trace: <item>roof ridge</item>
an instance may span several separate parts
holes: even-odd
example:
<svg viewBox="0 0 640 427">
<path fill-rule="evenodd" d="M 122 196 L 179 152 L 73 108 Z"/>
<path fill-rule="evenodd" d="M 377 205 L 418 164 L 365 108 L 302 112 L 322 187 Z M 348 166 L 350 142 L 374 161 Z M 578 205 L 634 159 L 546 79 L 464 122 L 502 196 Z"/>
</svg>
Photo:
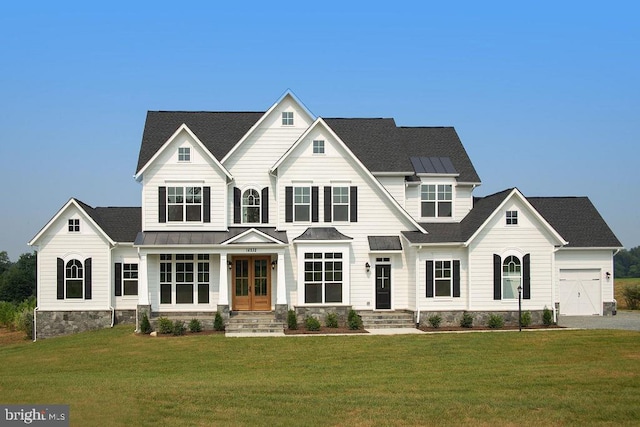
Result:
<svg viewBox="0 0 640 427">
<path fill-rule="evenodd" d="M 148 113 L 194 113 L 205 113 L 228 114 L 248 113 L 252 114 L 264 114 L 266 111 L 231 111 L 225 110 L 227 111 L 203 110 L 147 110 Z"/>
</svg>

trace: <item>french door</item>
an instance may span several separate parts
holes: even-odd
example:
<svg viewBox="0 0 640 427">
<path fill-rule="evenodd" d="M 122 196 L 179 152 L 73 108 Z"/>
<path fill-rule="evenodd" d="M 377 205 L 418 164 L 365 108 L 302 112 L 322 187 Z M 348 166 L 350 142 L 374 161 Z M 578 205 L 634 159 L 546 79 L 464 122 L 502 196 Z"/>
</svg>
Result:
<svg viewBox="0 0 640 427">
<path fill-rule="evenodd" d="M 267 311 L 271 310 L 271 277 L 269 268 L 270 264 L 270 256 L 254 256 L 252 257 L 233 257 L 232 265 L 233 265 L 232 277 L 233 289 L 233 310 L 242 311 Z"/>
</svg>

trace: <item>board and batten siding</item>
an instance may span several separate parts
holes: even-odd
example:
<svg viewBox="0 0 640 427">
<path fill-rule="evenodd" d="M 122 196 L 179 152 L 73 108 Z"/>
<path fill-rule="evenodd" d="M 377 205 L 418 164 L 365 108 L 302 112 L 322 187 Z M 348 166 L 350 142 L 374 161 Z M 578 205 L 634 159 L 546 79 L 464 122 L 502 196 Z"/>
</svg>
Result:
<svg viewBox="0 0 640 427">
<path fill-rule="evenodd" d="M 603 249 L 568 249 L 561 249 L 556 252 L 555 264 L 556 272 L 554 283 L 556 287 L 556 299 L 558 298 L 559 292 L 559 274 L 560 270 L 576 270 L 595 269 L 600 270 L 601 295 L 603 303 L 613 301 L 614 297 L 614 264 L 612 253 L 615 251 Z M 610 274 L 610 278 L 605 277 L 608 271 Z"/>
<path fill-rule="evenodd" d="M 553 302 L 552 294 L 554 246 L 557 242 L 549 232 L 519 200 L 513 199 L 498 212 L 469 245 L 468 253 L 469 265 L 469 310 L 494 311 L 518 310 L 518 299 L 494 300 L 493 285 L 493 260 L 494 254 L 500 255 L 503 263 L 506 256 L 518 254 L 522 263 L 523 255 L 530 254 L 531 299 L 522 300 L 522 310 L 541 310 L 546 306 L 551 309 Z M 505 221 L 506 210 L 518 210 L 518 226 L 506 226 Z"/>
</svg>

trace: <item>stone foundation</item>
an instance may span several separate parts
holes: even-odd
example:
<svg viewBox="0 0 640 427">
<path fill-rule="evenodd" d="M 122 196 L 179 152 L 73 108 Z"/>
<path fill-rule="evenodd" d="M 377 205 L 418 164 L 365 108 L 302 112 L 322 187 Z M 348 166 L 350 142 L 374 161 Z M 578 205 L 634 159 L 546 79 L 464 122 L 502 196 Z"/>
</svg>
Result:
<svg viewBox="0 0 640 427">
<path fill-rule="evenodd" d="M 288 305 L 286 304 L 278 304 L 276 305 L 275 306 L 275 319 L 282 322 L 286 322 L 287 321 L 288 309 Z"/>
<path fill-rule="evenodd" d="M 220 313 L 225 325 L 227 325 L 230 317 L 230 310 L 229 305 L 218 305 L 216 310 Z"/>
<path fill-rule="evenodd" d="M 37 311 L 35 324 L 36 326 L 36 339 L 41 339 L 110 327 L 112 314 L 111 310 L 96 310 L 94 311 Z"/>
<path fill-rule="evenodd" d="M 115 319 L 114 324 L 128 324 L 135 325 L 136 321 L 136 310 L 115 310 Z"/>
<path fill-rule="evenodd" d="M 430 327 L 428 319 L 430 316 L 439 315 L 442 319 L 439 327 L 459 327 L 462 317 L 465 312 L 471 314 L 473 318 L 473 327 L 485 327 L 491 315 L 494 314 L 501 315 L 504 319 L 504 326 L 518 326 L 518 311 L 422 311 L 420 314 L 420 320 L 419 325 L 422 327 Z M 523 310 L 522 313 L 528 311 L 531 315 L 531 325 L 543 325 L 543 310 Z"/>
<path fill-rule="evenodd" d="M 321 307 L 295 307 L 296 314 L 298 323 L 303 323 L 306 317 L 309 316 L 316 318 L 320 323 L 324 325 L 325 320 L 327 313 L 336 313 L 338 317 L 338 322 L 341 324 L 346 324 L 348 318 L 348 314 L 352 307 L 350 306 L 323 306 Z"/>
<path fill-rule="evenodd" d="M 617 303 L 614 299 L 614 301 L 608 302 L 604 302 L 603 305 L 603 315 L 608 316 L 612 316 L 617 314 Z"/>
</svg>

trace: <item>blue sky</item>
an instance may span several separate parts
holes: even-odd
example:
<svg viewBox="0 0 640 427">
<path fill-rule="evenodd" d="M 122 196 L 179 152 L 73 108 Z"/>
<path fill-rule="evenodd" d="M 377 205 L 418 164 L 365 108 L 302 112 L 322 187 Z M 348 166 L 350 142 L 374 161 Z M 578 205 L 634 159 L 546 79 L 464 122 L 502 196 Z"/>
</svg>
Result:
<svg viewBox="0 0 640 427">
<path fill-rule="evenodd" d="M 0 9 L 0 179 L 3 183 L 0 216 L 0 250 L 7 250 L 12 260 L 29 250 L 27 243 L 71 196 L 94 206 L 140 206 L 140 187 L 133 179 L 146 110 L 204 110 L 265 111 L 289 87 L 315 115 L 327 117 L 394 117 L 400 126 L 455 126 L 484 184 L 474 192 L 480 196 L 516 186 L 527 196 L 589 196 L 626 248 L 640 245 L 640 175 L 637 168 L 640 150 L 640 7 L 634 2 L 411 2 L 108 2 L 4 2 Z"/>
</svg>

